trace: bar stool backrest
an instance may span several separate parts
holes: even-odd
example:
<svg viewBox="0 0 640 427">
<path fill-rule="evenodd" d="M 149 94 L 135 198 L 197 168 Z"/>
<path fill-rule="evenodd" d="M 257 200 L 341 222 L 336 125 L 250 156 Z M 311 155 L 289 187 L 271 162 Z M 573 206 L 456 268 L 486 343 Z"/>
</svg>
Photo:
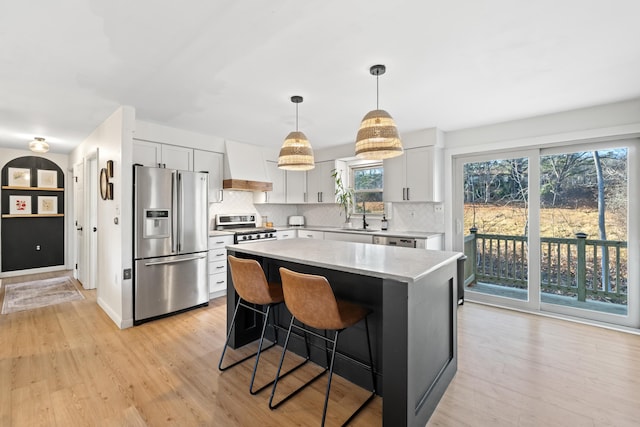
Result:
<svg viewBox="0 0 640 427">
<path fill-rule="evenodd" d="M 315 329 L 342 329 L 343 325 L 335 296 L 331 287 L 325 277 L 321 276 L 299 273 L 280 267 L 280 272 L 285 303 L 290 313 L 303 323 Z"/>
<path fill-rule="evenodd" d="M 234 288 L 241 298 L 248 302 L 255 304 L 269 304 L 275 301 L 269 291 L 269 286 L 263 270 L 261 266 L 256 260 L 239 258 L 229 255 L 228 257 Z"/>
</svg>

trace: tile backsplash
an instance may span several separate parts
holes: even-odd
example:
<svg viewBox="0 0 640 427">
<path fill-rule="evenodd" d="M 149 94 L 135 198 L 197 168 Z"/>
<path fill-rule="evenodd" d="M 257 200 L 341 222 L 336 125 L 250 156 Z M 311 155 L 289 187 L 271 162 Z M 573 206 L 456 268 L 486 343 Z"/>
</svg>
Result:
<svg viewBox="0 0 640 427">
<path fill-rule="evenodd" d="M 224 190 L 224 198 L 222 202 L 210 204 L 210 215 L 213 228 L 215 215 L 221 213 L 255 213 L 258 217 L 258 221 L 260 225 L 262 216 L 267 216 L 269 221 L 278 226 L 286 225 L 289 215 L 304 215 L 307 225 L 320 226 L 341 227 L 344 223 L 344 216 L 337 204 L 302 204 L 298 205 L 278 204 L 253 204 L 253 192 Z M 442 203 L 392 203 L 391 208 L 391 214 L 388 220 L 389 230 L 410 231 L 444 232 L 444 213 L 434 211 L 436 206 L 442 207 Z M 380 229 L 380 218 L 367 217 L 367 222 L 372 229 Z M 362 216 L 352 216 L 353 227 L 362 227 Z"/>
</svg>

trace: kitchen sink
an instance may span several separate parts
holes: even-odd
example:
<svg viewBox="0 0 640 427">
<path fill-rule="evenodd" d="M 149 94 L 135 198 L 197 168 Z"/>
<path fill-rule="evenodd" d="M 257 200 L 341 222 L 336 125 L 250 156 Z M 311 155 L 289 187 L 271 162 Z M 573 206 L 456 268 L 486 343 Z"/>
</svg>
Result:
<svg viewBox="0 0 640 427">
<path fill-rule="evenodd" d="M 348 231 L 348 230 L 360 232 L 378 232 L 381 230 L 376 229 L 372 229 L 356 228 L 347 228 L 343 229 Z"/>
</svg>

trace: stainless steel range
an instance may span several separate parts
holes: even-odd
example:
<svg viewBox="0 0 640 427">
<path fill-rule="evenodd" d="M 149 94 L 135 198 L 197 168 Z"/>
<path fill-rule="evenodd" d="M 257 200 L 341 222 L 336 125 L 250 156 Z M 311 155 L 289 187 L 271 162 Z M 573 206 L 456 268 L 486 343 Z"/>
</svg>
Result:
<svg viewBox="0 0 640 427">
<path fill-rule="evenodd" d="M 257 241 L 272 240 L 276 240 L 276 232 L 275 228 L 261 227 L 256 226 L 256 215 L 252 214 L 218 214 L 216 217 L 216 230 L 222 230 L 234 232 L 234 243 L 239 244 L 249 243 Z"/>
</svg>

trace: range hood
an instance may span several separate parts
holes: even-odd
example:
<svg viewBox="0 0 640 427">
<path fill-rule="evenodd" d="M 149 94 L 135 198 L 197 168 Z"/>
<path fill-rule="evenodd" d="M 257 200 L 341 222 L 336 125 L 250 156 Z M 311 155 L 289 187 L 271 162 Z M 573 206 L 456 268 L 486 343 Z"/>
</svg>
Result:
<svg viewBox="0 0 640 427">
<path fill-rule="evenodd" d="M 264 158 L 262 148 L 254 145 L 230 141 L 225 141 L 225 147 L 226 151 L 225 160 L 225 166 L 223 184 L 223 189 L 231 190 L 252 191 L 272 191 L 273 185 L 268 175 Z"/>
</svg>

